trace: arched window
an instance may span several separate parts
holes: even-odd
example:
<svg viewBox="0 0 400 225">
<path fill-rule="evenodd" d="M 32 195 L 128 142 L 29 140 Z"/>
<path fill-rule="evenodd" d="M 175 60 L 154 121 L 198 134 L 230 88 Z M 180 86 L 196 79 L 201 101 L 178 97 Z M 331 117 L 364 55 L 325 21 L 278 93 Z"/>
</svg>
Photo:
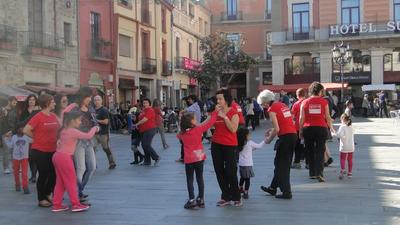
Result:
<svg viewBox="0 0 400 225">
<path fill-rule="evenodd" d="M 312 74 L 313 70 L 312 65 L 312 61 L 311 54 L 307 52 L 303 53 L 299 53 L 293 54 L 292 59 L 292 61 L 293 75 L 297 75 Z"/>
<path fill-rule="evenodd" d="M 393 67 L 392 69 L 392 54 L 385 54 L 383 57 L 384 71 L 392 71 Z"/>
<path fill-rule="evenodd" d="M 293 73 L 292 67 L 292 63 L 291 59 L 285 59 L 284 62 L 284 71 L 285 75 L 292 75 Z"/>
<path fill-rule="evenodd" d="M 371 59 L 370 55 L 363 55 L 362 58 L 362 71 L 365 72 L 371 72 Z"/>
</svg>

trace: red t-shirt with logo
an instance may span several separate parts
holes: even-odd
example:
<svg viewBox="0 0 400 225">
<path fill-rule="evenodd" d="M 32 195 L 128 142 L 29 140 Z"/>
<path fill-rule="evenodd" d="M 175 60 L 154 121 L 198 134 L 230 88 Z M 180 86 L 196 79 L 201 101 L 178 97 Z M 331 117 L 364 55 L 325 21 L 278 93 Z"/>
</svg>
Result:
<svg viewBox="0 0 400 225">
<path fill-rule="evenodd" d="M 294 118 L 296 130 L 299 131 L 300 114 L 300 111 L 301 105 L 304 100 L 305 99 L 299 99 L 298 101 L 293 104 L 292 109 L 292 114 Z"/>
<path fill-rule="evenodd" d="M 244 118 L 242 109 L 240 105 L 234 101 L 232 101 L 231 106 L 233 108 L 235 108 L 238 114 L 239 118 L 239 124 L 243 125 L 245 124 L 245 120 Z"/>
<path fill-rule="evenodd" d="M 238 145 L 236 132 L 231 132 L 227 127 L 225 123 L 223 118 L 219 117 L 218 117 L 214 125 L 215 129 L 215 131 L 212 138 L 212 142 L 223 145 L 230 146 L 236 146 Z M 234 107 L 230 107 L 232 108 L 227 112 L 226 116 L 231 120 L 234 115 L 238 115 L 237 111 Z"/>
<path fill-rule="evenodd" d="M 295 135 L 297 132 L 294 123 L 292 115 L 290 111 L 290 110 L 286 104 L 279 102 L 274 102 L 268 110 L 268 112 L 273 112 L 277 115 L 276 116 L 278 122 L 279 128 L 278 136 L 294 133 Z"/>
<path fill-rule="evenodd" d="M 302 102 L 302 106 L 305 114 L 304 123 L 304 127 L 314 126 L 321 127 L 328 127 L 327 124 L 325 116 L 325 110 L 328 103 L 325 99 L 321 97 L 316 97 L 314 96 L 307 99 Z"/>
<path fill-rule="evenodd" d="M 37 150 L 44 152 L 55 152 L 57 147 L 57 138 L 58 130 L 60 129 L 60 125 L 56 115 L 52 112 L 49 116 L 42 112 L 38 112 L 34 117 L 33 116 L 27 124 L 32 127 L 33 138 L 33 142 L 31 148 Z"/>
<path fill-rule="evenodd" d="M 138 118 L 139 121 L 143 119 L 145 116 L 148 120 L 146 122 L 138 126 L 138 129 L 140 133 L 147 131 L 156 127 L 156 121 L 155 117 L 156 115 L 153 108 L 152 107 L 148 107 L 148 108 L 143 109 Z"/>
</svg>

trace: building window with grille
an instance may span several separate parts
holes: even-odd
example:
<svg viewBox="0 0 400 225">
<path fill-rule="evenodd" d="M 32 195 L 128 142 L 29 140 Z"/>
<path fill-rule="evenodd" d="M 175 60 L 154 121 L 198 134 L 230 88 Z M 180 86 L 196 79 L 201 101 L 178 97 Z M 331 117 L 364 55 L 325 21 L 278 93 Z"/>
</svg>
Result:
<svg viewBox="0 0 400 225">
<path fill-rule="evenodd" d="M 131 48 L 132 38 L 128 36 L 120 34 L 119 35 L 119 55 L 125 57 L 131 57 Z"/>
<path fill-rule="evenodd" d="M 70 45 L 71 43 L 71 24 L 66 22 L 64 22 L 64 40 L 65 44 Z"/>
<path fill-rule="evenodd" d="M 272 13 L 272 0 L 266 0 L 265 3 L 266 1 L 265 15 L 265 19 L 271 19 Z"/>
<path fill-rule="evenodd" d="M 271 42 L 271 32 L 267 31 L 269 32 L 266 32 L 265 41 L 265 48 L 266 50 L 265 55 L 265 59 L 267 60 L 271 60 L 272 58 L 272 53 L 271 49 L 272 51 Z"/>
<path fill-rule="evenodd" d="M 241 35 L 238 33 L 231 33 L 226 35 L 226 39 L 232 43 L 232 47 L 234 52 L 238 52 L 240 48 L 240 43 Z"/>
<path fill-rule="evenodd" d="M 227 14 L 228 20 L 236 20 L 237 14 L 237 0 L 227 0 Z"/>
<path fill-rule="evenodd" d="M 394 0 L 393 2 L 394 6 L 393 4 L 393 8 L 394 12 L 393 10 L 394 21 L 400 21 L 400 0 Z"/>
<path fill-rule="evenodd" d="M 272 85 L 272 72 L 264 72 L 262 73 L 263 77 L 263 85 Z"/>
<path fill-rule="evenodd" d="M 100 14 L 95 12 L 91 12 L 90 14 L 90 18 L 91 36 L 92 40 L 96 40 L 99 39 L 100 35 Z"/>
<path fill-rule="evenodd" d="M 342 24 L 359 24 L 360 22 L 360 4 L 359 0 L 341 0 L 341 14 Z"/>
<path fill-rule="evenodd" d="M 293 40 L 304 40 L 309 38 L 310 25 L 310 21 L 309 14 L 310 14 L 309 9 L 309 3 L 297 3 L 292 5 L 292 16 L 293 36 Z"/>
<path fill-rule="evenodd" d="M 194 6 L 193 4 L 189 4 L 189 16 L 193 19 L 195 17 Z"/>
</svg>

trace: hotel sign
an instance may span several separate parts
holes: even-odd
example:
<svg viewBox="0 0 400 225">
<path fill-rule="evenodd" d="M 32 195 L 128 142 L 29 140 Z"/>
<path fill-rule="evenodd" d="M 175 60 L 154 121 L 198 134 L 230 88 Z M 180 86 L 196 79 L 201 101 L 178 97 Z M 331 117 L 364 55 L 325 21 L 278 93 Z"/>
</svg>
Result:
<svg viewBox="0 0 400 225">
<path fill-rule="evenodd" d="M 389 21 L 385 24 L 364 23 L 356 24 L 344 24 L 330 25 L 330 36 L 344 35 L 359 34 L 367 34 L 376 33 L 389 32 L 400 31 L 400 21 Z"/>
<path fill-rule="evenodd" d="M 371 82 L 371 73 L 369 72 L 358 72 L 356 73 L 345 73 L 344 76 L 344 82 L 351 84 L 370 84 Z M 333 73 L 332 76 L 332 82 L 335 83 L 341 83 L 341 74 L 337 73 Z"/>
</svg>

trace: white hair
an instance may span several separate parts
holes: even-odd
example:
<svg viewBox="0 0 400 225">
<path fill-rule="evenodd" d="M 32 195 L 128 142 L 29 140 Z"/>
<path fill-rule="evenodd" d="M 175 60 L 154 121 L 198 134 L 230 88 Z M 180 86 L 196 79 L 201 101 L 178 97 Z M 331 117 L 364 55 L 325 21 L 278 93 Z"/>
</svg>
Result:
<svg viewBox="0 0 400 225">
<path fill-rule="evenodd" d="M 265 89 L 267 90 L 264 90 L 260 93 L 259 94 L 257 98 L 257 103 L 261 105 L 261 104 L 266 103 L 270 103 L 270 102 L 275 100 L 275 94 L 269 90 Z"/>
</svg>

